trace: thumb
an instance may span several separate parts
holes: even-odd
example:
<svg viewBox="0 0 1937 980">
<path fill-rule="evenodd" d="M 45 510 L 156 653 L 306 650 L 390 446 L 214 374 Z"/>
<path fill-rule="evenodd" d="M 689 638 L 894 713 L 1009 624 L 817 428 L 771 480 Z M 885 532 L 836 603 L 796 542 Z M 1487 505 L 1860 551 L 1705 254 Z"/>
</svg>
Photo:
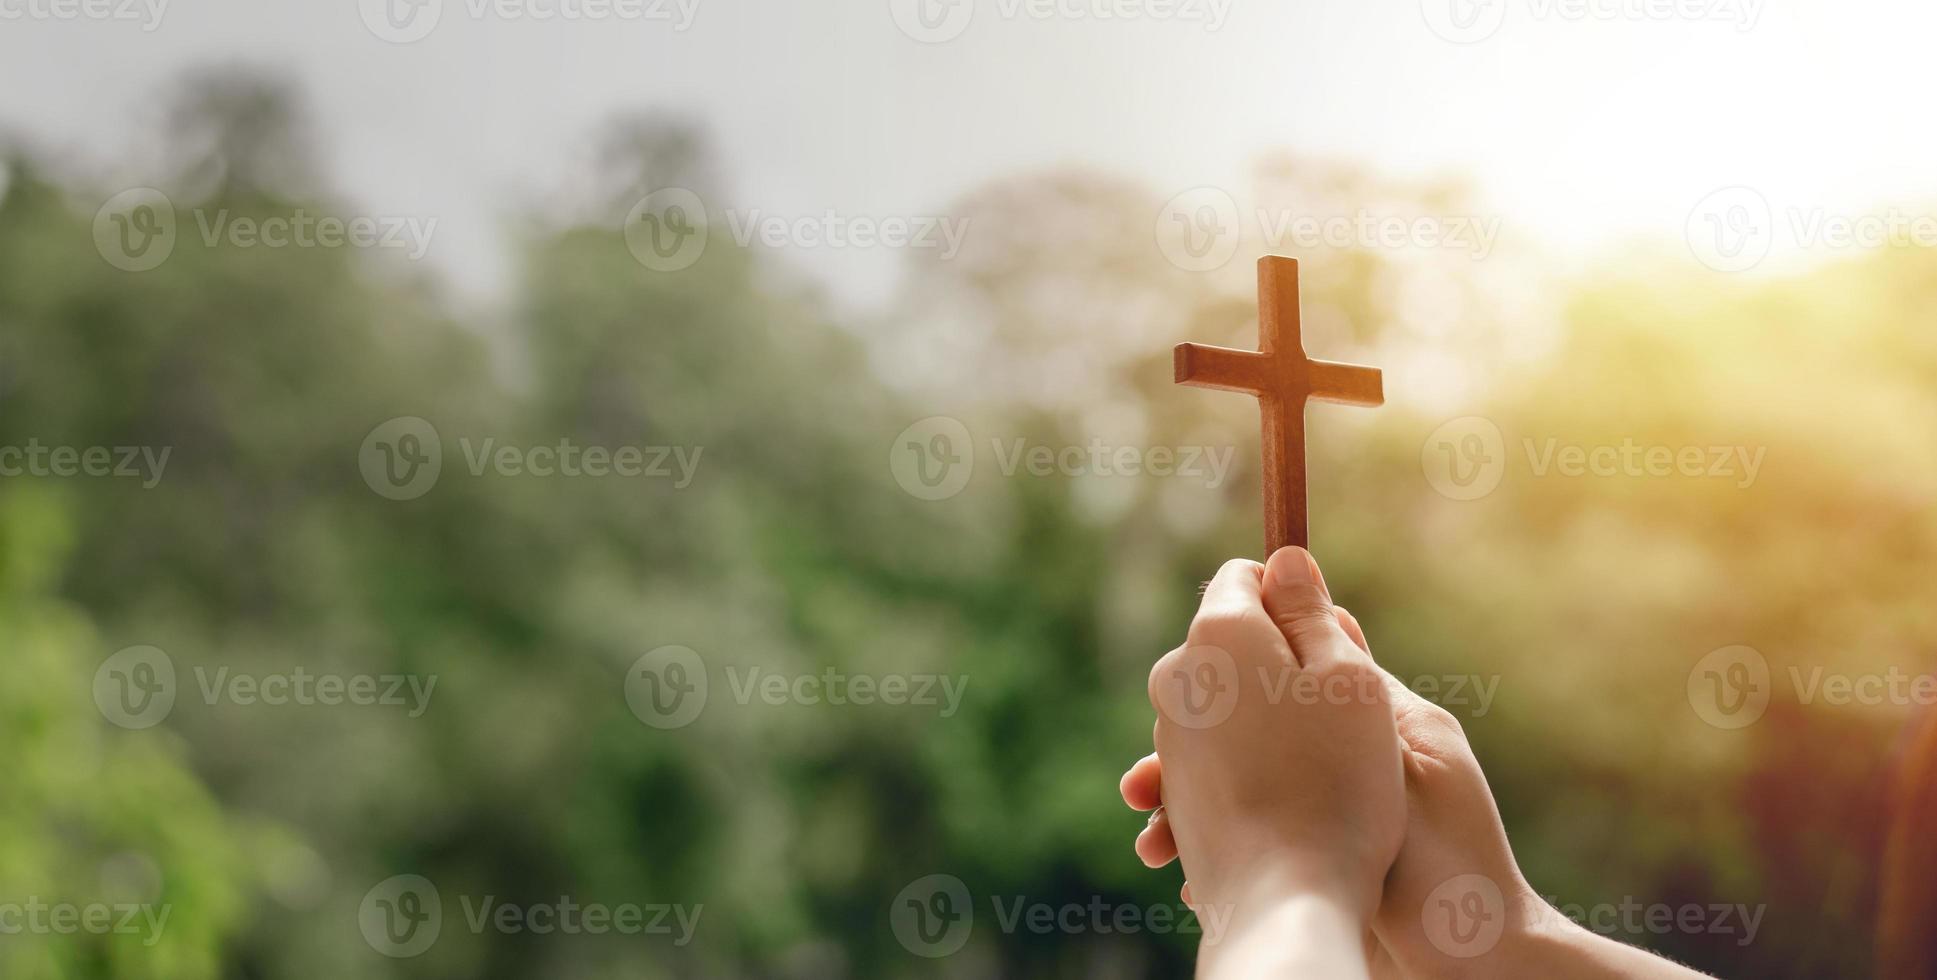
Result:
<svg viewBox="0 0 1937 980">
<path fill-rule="evenodd" d="M 1286 547 L 1271 555 L 1263 574 L 1262 595 L 1264 608 L 1290 644 L 1298 663 L 1307 669 L 1338 660 L 1357 649 L 1340 625 L 1327 588 L 1316 561 L 1304 548 Z"/>
</svg>

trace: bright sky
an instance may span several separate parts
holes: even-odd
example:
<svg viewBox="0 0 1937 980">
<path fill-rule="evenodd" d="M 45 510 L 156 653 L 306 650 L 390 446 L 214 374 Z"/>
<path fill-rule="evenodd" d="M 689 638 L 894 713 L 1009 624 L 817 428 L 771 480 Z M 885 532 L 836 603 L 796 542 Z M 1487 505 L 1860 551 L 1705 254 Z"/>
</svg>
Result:
<svg viewBox="0 0 1937 980">
<path fill-rule="evenodd" d="M 328 171 L 364 213 L 438 218 L 430 259 L 462 287 L 489 297 L 501 277 L 505 218 L 559 188 L 600 120 L 625 107 L 680 109 L 709 123 L 737 203 L 779 215 L 931 215 L 982 181 L 1046 166 L 1085 165 L 1140 178 L 1165 195 L 1203 184 L 1242 187 L 1246 162 L 1268 147 L 1347 157 L 1395 174 L 1467 173 L 1508 230 L 1584 258 L 1637 234 L 1679 243 L 1692 208 L 1715 189 L 1746 184 L 1770 203 L 1780 252 L 1793 213 L 1873 214 L 1892 202 L 1915 208 L 1937 198 L 1937 130 L 1922 119 L 1937 6 L 1849 0 L 375 0 L 211 0 L 0 0 L 0 124 L 82 159 L 105 157 L 152 125 L 162 85 L 188 66 L 235 60 L 283 69 L 304 84 L 321 127 Z M 899 261 L 890 249 L 798 249 L 800 266 L 857 305 L 880 301 Z M 534 12 L 627 10 L 662 20 L 533 20 Z M 409 44 L 383 40 L 387 2 L 400 23 L 430 34 Z M 68 19 L 96 4 L 135 20 Z M 922 44 L 921 3 L 945 41 Z"/>
</svg>

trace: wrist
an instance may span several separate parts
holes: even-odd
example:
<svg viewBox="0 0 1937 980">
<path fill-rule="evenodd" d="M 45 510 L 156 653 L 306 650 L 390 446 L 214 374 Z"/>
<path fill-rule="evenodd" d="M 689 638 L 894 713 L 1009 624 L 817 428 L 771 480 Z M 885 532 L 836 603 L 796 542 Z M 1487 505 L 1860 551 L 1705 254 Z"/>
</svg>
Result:
<svg viewBox="0 0 1937 980">
<path fill-rule="evenodd" d="M 1375 876 L 1356 870 L 1350 861 L 1335 853 L 1278 848 L 1257 847 L 1238 849 L 1241 856 L 1219 867 L 1208 878 L 1209 890 L 1196 892 L 1202 898 L 1212 894 L 1235 907 L 1240 904 L 1269 905 L 1294 900 L 1317 901 L 1340 908 L 1363 924 L 1369 923 L 1379 904 L 1381 881 Z"/>
<path fill-rule="evenodd" d="M 1475 977 L 1501 975 L 1501 971 L 1511 975 L 1556 975 L 1549 965 L 1571 962 L 1571 952 L 1587 934 L 1574 923 L 1558 913 L 1542 898 L 1526 887 L 1511 905 L 1507 923 L 1494 957 L 1483 958 L 1484 966 L 1476 963 L 1460 975 Z"/>
<path fill-rule="evenodd" d="M 1213 900 L 1198 894 L 1193 904 L 1203 932 L 1199 955 L 1199 978 L 1251 977 L 1261 975 L 1347 977 L 1362 975 L 1365 964 L 1368 915 L 1350 884 L 1325 868 L 1278 860 L 1250 868 L 1224 883 Z"/>
<path fill-rule="evenodd" d="M 1407 975 L 1459 978 L 1491 978 L 1503 976 L 1556 975 L 1539 965 L 1552 962 L 1578 939 L 1579 929 L 1550 906 L 1516 875 L 1496 886 L 1493 879 L 1480 875 L 1463 875 L 1449 880 L 1429 895 L 1421 907 L 1383 914 L 1374 931 Z"/>
</svg>

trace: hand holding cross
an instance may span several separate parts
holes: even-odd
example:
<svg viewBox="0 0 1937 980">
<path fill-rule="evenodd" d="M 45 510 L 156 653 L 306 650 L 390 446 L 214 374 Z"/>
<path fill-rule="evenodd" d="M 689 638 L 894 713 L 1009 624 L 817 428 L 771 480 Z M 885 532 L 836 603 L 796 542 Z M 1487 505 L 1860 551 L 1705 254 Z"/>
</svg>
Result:
<svg viewBox="0 0 1937 980">
<path fill-rule="evenodd" d="M 1185 343 L 1174 348 L 1175 383 L 1252 394 L 1259 399 L 1261 410 L 1266 556 L 1287 545 L 1309 547 L 1304 409 L 1310 399 L 1373 407 L 1383 403 L 1382 373 L 1376 368 L 1311 359 L 1304 352 L 1301 333 L 1297 259 L 1266 255 L 1259 260 L 1259 350 L 1255 352 Z"/>
</svg>

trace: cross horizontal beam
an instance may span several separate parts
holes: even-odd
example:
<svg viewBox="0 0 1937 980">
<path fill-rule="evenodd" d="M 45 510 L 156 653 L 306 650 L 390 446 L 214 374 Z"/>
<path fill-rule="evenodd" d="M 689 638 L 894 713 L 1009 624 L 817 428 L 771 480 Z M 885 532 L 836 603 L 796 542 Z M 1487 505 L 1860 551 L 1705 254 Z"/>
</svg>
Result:
<svg viewBox="0 0 1937 980">
<path fill-rule="evenodd" d="M 1181 385 L 1293 399 L 1301 392 L 1309 399 L 1360 406 L 1378 406 L 1384 403 L 1382 371 L 1365 366 L 1305 358 L 1290 360 L 1271 354 L 1183 342 L 1174 349 L 1174 382 Z"/>
</svg>

